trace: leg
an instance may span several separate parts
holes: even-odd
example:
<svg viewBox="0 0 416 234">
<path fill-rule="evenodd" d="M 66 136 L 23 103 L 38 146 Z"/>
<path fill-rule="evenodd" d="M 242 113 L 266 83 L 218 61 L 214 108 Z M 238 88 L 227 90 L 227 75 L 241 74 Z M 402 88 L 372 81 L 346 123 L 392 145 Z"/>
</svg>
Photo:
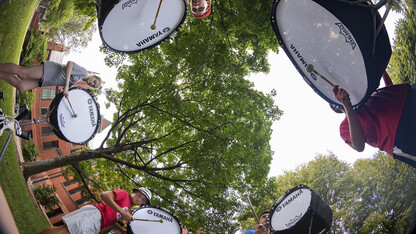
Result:
<svg viewBox="0 0 416 234">
<path fill-rule="evenodd" d="M 29 80 L 22 80 L 20 79 L 16 76 L 12 74 L 8 73 L 0 72 L 0 78 L 4 80 L 10 84 L 15 87 L 20 91 L 18 92 L 23 92 L 39 87 L 39 80 L 33 80 L 35 79 Z"/>
<path fill-rule="evenodd" d="M 0 72 L 2 72 L 16 75 L 21 79 L 36 79 L 40 80 L 43 75 L 43 64 L 39 65 L 35 65 L 28 67 L 19 66 L 19 65 L 12 63 L 0 63 Z"/>
<path fill-rule="evenodd" d="M 67 225 L 62 225 L 60 226 L 54 226 L 48 227 L 42 230 L 39 234 L 68 234 L 70 233 L 66 226 Z"/>
</svg>

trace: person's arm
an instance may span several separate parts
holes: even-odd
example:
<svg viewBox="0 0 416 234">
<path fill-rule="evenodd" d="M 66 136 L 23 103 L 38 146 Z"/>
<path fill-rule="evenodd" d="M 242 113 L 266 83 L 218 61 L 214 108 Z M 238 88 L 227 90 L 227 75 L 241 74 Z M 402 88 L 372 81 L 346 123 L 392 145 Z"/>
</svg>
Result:
<svg viewBox="0 0 416 234">
<path fill-rule="evenodd" d="M 68 98 L 69 88 L 70 78 L 72 70 L 73 70 L 74 64 L 72 61 L 68 61 L 66 67 L 66 77 L 65 81 L 64 92 L 63 92 L 65 97 Z"/>
<path fill-rule="evenodd" d="M 270 232 L 266 226 L 262 224 L 258 224 L 255 231 L 255 234 L 268 234 Z"/>
<path fill-rule="evenodd" d="M 348 92 L 341 88 L 340 88 L 336 85 L 333 89 L 334 94 L 336 99 L 343 105 L 345 114 L 346 114 L 349 124 L 351 143 L 352 148 L 359 152 L 363 151 L 365 147 L 365 137 L 363 132 L 362 127 L 354 110 L 353 109 L 349 96 Z"/>
<path fill-rule="evenodd" d="M 390 77 L 386 71 L 385 70 L 382 76 L 385 84 L 387 86 L 393 85 L 393 83 Z"/>
<path fill-rule="evenodd" d="M 111 208 L 117 212 L 121 214 L 122 218 L 127 221 L 134 221 L 134 219 L 131 214 L 122 209 L 115 201 L 116 196 L 113 191 L 107 191 L 102 193 L 101 192 L 100 196 L 103 201 L 104 202 Z"/>
</svg>

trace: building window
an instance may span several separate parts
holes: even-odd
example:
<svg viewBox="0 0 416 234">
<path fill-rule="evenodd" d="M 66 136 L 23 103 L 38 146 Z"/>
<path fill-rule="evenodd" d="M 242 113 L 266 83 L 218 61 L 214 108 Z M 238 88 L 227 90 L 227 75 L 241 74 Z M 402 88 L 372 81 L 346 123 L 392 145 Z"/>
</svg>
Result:
<svg viewBox="0 0 416 234">
<path fill-rule="evenodd" d="M 50 219 L 58 216 L 63 214 L 63 212 L 61 208 L 58 208 L 54 210 L 55 211 L 49 212 L 47 214 L 48 218 Z"/>
<path fill-rule="evenodd" d="M 83 205 L 91 201 L 93 199 L 89 198 L 86 198 L 88 199 L 81 199 L 76 201 L 76 204 L 78 207 Z"/>
<path fill-rule="evenodd" d="M 47 117 L 49 110 L 49 108 L 47 107 L 41 107 L 40 112 L 41 117 Z"/>
<path fill-rule="evenodd" d="M 54 99 L 56 94 L 56 90 L 54 89 L 42 89 L 41 100 L 52 100 Z"/>
<path fill-rule="evenodd" d="M 73 195 L 81 192 L 81 188 L 75 188 L 77 189 L 70 190 L 69 193 L 71 195 Z"/>
<path fill-rule="evenodd" d="M 75 184 L 78 182 L 76 180 L 72 180 L 63 184 L 65 185 L 63 186 L 67 187 L 71 185 Z"/>
<path fill-rule="evenodd" d="M 53 129 L 50 127 L 41 127 L 41 135 L 42 137 L 52 135 L 54 135 Z"/>
<path fill-rule="evenodd" d="M 58 141 L 56 140 L 54 141 L 46 142 L 42 143 L 42 147 L 43 151 L 47 150 L 54 149 L 58 148 Z"/>
</svg>

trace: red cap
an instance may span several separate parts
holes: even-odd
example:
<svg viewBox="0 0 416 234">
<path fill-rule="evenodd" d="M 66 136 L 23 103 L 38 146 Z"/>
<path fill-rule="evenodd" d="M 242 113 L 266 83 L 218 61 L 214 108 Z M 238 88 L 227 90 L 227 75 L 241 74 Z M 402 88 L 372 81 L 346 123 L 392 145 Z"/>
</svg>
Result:
<svg viewBox="0 0 416 234">
<path fill-rule="evenodd" d="M 193 16 L 197 18 L 204 18 L 208 16 L 211 12 L 211 5 L 209 9 L 206 13 L 205 13 L 202 15 L 196 16 L 198 15 L 195 15 L 192 11 Z"/>
</svg>

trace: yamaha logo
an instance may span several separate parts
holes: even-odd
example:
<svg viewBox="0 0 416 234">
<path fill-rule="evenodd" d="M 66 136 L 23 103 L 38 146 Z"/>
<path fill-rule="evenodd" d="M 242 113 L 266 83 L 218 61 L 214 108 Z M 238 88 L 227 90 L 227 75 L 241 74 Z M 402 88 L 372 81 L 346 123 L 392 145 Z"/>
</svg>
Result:
<svg viewBox="0 0 416 234">
<path fill-rule="evenodd" d="M 130 7 L 134 4 L 137 4 L 138 0 L 128 0 L 128 1 L 122 4 L 122 9 L 124 10 L 125 7 Z"/>
<path fill-rule="evenodd" d="M 92 104 L 93 100 L 92 102 L 92 99 L 88 99 L 87 103 L 90 104 Z"/>
<path fill-rule="evenodd" d="M 338 26 L 340 30 L 340 34 L 344 36 L 346 40 L 347 43 L 351 44 L 353 51 L 356 46 L 356 43 L 350 32 L 348 30 L 342 23 L 336 23 L 334 24 Z"/>
<path fill-rule="evenodd" d="M 148 210 L 147 212 L 149 215 L 153 214 L 152 210 Z"/>
</svg>

